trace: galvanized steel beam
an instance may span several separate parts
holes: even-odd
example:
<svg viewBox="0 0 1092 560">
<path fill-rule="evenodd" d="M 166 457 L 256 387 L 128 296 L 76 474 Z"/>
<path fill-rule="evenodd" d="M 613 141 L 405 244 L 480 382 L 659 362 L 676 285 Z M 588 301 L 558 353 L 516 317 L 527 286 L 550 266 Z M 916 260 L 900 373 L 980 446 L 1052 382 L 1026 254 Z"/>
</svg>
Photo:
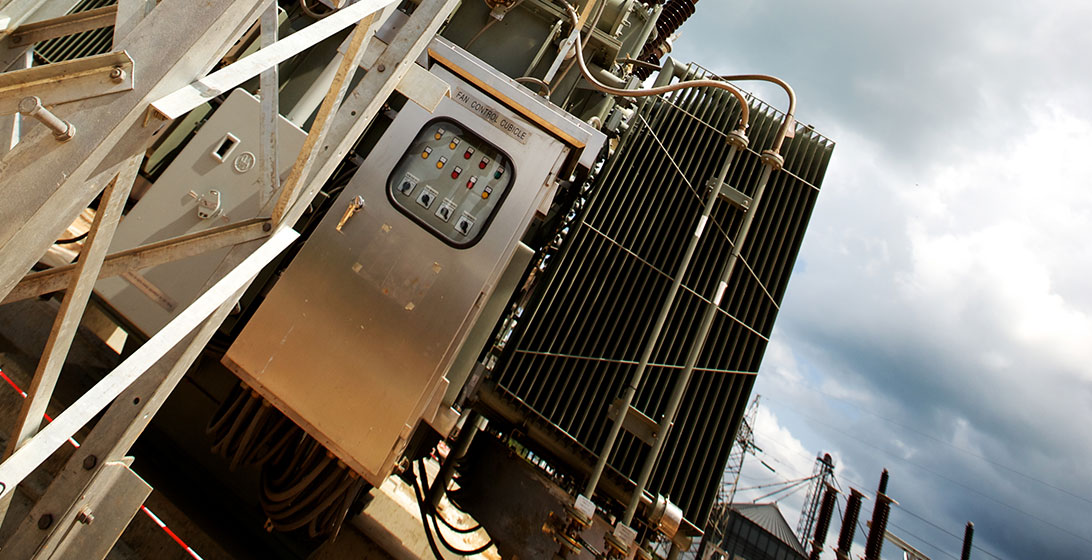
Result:
<svg viewBox="0 0 1092 560">
<path fill-rule="evenodd" d="M 120 459 L 138 437 L 258 272 L 299 236 L 293 229 L 282 229 L 216 282 L 195 301 L 89 391 L 82 396 L 0 466 L 0 497 L 9 493 L 44 460 L 107 406 L 110 407 L 23 522 L 4 549 L 5 554 L 20 558 L 31 558 L 51 533 L 41 528 L 56 530 L 51 521 L 75 503 L 102 463 Z"/>
<path fill-rule="evenodd" d="M 146 121 L 147 104 L 168 91 L 188 83 L 211 68 L 252 18 L 263 0 L 209 0 L 198 5 L 186 0 L 164 0 L 155 9 L 155 17 L 143 19 L 120 44 L 143 71 L 133 90 L 101 99 L 73 103 L 55 110 L 59 117 L 75 123 L 81 133 L 72 141 L 58 145 L 47 130 L 33 130 L 22 138 L 19 144 L 0 161 L 0 186 L 7 196 L 0 210 L 0 295 L 6 295 L 22 276 L 116 173 L 118 168 L 131 154 L 142 153 L 161 130 L 160 123 Z"/>
<path fill-rule="evenodd" d="M 16 46 L 11 44 L 7 39 L 7 34 L 15 30 L 22 21 L 44 20 L 62 16 L 69 13 L 74 7 L 78 5 L 80 0 L 51 0 L 47 2 L 40 2 L 36 0 L 17 0 L 0 7 L 0 72 L 10 69 L 25 54 L 29 51 L 29 45 Z M 19 3 L 29 4 L 33 2 L 37 6 L 29 10 L 22 19 L 4 24 L 5 14 L 9 13 L 9 6 Z"/>
<path fill-rule="evenodd" d="M 209 100 L 226 92 L 247 80 L 259 75 L 262 71 L 297 54 L 392 3 L 395 0 L 362 0 L 356 4 L 338 11 L 323 19 L 206 77 L 197 80 L 152 102 L 152 108 L 165 119 L 175 119 Z"/>
<path fill-rule="evenodd" d="M 267 237 L 271 229 L 270 219 L 266 218 L 257 218 L 117 252 L 106 257 L 98 278 L 114 277 L 130 271 L 136 271 L 235 245 Z M 5 304 L 63 290 L 75 272 L 77 264 L 54 268 L 29 274 L 16 286 L 0 304 Z"/>
<path fill-rule="evenodd" d="M 113 52 L 104 54 L 19 70 L 0 73 L 0 116 L 20 111 L 20 102 L 27 97 L 38 97 L 45 107 L 133 90 L 134 61 L 124 52 Z"/>
<path fill-rule="evenodd" d="M 80 257 L 70 277 L 70 281 L 29 389 L 5 453 L 5 459 L 38 432 L 45 412 L 96 280 L 139 168 L 142 156 L 137 156 L 130 159 L 116 178 L 107 188 L 81 251 Z"/>
<path fill-rule="evenodd" d="M 13 46 L 25 46 L 47 40 L 85 31 L 107 27 L 114 25 L 118 9 L 117 4 L 100 8 L 74 13 L 46 20 L 23 24 L 12 30 L 7 39 Z"/>
</svg>

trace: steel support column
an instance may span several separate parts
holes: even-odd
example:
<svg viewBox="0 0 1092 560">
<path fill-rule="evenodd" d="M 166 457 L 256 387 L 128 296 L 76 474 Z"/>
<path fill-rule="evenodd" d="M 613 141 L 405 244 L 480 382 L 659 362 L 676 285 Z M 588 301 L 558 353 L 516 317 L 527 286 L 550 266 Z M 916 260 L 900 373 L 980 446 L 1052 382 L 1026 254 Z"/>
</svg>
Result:
<svg viewBox="0 0 1092 560">
<path fill-rule="evenodd" d="M 56 111 L 60 118 L 74 122 L 81 132 L 72 141 L 57 144 L 49 130 L 37 129 L 24 136 L 18 145 L 0 160 L 0 187 L 6 194 L 5 204 L 0 207 L 0 295 L 6 295 L 64 230 L 114 176 L 118 167 L 133 154 L 142 153 L 161 130 L 160 122 L 147 122 L 147 107 L 151 101 L 207 72 L 235 40 L 263 2 L 259 0 L 209 0 L 198 5 L 188 0 L 164 0 L 155 9 L 155 17 L 145 18 L 119 44 L 132 58 L 141 76 L 133 90 L 104 98 L 71 103 Z"/>
</svg>

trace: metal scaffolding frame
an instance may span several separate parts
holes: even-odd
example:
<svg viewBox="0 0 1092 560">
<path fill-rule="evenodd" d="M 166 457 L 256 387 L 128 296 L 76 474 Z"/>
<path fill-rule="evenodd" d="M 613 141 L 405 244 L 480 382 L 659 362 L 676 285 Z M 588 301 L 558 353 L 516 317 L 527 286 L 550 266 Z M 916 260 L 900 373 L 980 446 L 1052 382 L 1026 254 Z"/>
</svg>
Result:
<svg viewBox="0 0 1092 560">
<path fill-rule="evenodd" d="M 276 3 L 272 0 L 159 0 L 119 0 L 118 5 L 69 15 L 77 0 L 0 0 L 0 188 L 6 195 L 0 207 L 0 299 L 5 303 L 64 289 L 65 294 L 0 470 L 0 512 L 5 512 L 14 488 L 87 422 L 105 410 L 91 432 L 3 548 L 4 556 L 27 558 L 104 557 L 151 490 L 130 469 L 125 455 L 256 275 L 299 235 L 291 228 L 396 88 L 425 107 L 436 106 L 437 88 L 422 77 L 414 63 L 458 0 L 422 0 L 388 45 L 375 36 L 379 26 L 394 9 L 395 0 L 360 0 L 285 38 L 276 37 Z M 109 255 L 107 251 L 146 150 L 171 121 L 257 75 L 262 86 L 260 169 L 264 186 L 262 217 Z M 96 280 L 224 248 L 231 248 L 200 297 L 43 429 L 41 420 Z M 276 173 L 278 100 L 276 94 L 277 64 L 352 25 L 355 29 L 341 49 L 341 61 L 293 167 L 281 185 Z M 38 40 L 114 25 L 113 53 L 33 67 L 29 55 Z M 73 221 L 101 192 L 102 198 L 77 263 L 40 272 L 27 273 Z M 261 49 L 212 73 L 208 72 L 256 24 L 261 29 Z M 369 70 L 350 92 L 350 80 L 360 67 Z M 27 117 L 42 122 L 21 135 Z M 114 519 L 113 523 L 87 523 L 96 516 Z"/>
</svg>

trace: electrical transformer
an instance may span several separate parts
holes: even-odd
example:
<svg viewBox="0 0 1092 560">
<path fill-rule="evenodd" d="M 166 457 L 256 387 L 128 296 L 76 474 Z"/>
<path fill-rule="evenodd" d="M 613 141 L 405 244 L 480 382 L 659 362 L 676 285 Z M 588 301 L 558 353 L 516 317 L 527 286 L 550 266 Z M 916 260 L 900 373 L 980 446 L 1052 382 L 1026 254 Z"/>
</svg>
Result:
<svg viewBox="0 0 1092 560">
<path fill-rule="evenodd" d="M 394 69 L 376 62 L 386 49 L 407 44 L 412 31 L 430 30 L 391 93 L 295 224 L 301 239 L 263 271 L 210 342 L 191 382 L 218 408 L 203 430 L 216 454 L 253 489 L 267 530 L 327 539 L 367 502 L 367 493 L 400 475 L 413 488 L 429 540 L 444 498 L 478 520 L 503 558 L 635 558 L 685 550 L 702 535 L 833 150 L 833 142 L 794 120 L 795 93 L 776 77 L 747 75 L 784 86 L 791 102 L 782 112 L 702 68 L 664 57 L 682 23 L 696 11 L 694 0 L 466 0 L 453 9 L 442 2 L 405 0 L 382 11 L 343 87 Z M 150 150 L 140 175 L 149 185 L 120 222 L 110 253 L 250 223 L 274 227 L 267 213 L 277 196 L 261 173 L 263 108 L 257 78 L 224 92 L 171 128 Z M 96 282 L 97 298 L 136 339 L 155 334 L 199 297 L 230 250 L 226 247 Z M 347 25 L 306 52 L 281 62 L 278 89 L 285 116 L 264 113 L 276 126 L 276 175 L 299 169 L 301 147 L 325 151 L 334 143 L 306 144 L 350 41 Z M 271 12 L 288 38 L 352 2 L 280 0 Z M 42 43 L 42 56 L 94 52 L 90 42 Z M 257 49 L 258 23 L 230 50 L 234 58 Z M 414 16 L 426 3 L 441 16 L 431 28 Z M 85 0 L 76 10 L 103 9 L 107 0 Z M 440 463 L 432 482 L 423 463 L 429 457 Z"/>
</svg>

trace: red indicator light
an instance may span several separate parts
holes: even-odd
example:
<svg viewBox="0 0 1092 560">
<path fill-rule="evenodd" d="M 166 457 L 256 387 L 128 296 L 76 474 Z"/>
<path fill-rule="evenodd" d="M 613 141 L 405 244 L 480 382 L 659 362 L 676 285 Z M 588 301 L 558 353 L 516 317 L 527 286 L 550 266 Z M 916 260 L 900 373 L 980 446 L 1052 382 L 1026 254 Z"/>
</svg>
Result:
<svg viewBox="0 0 1092 560">
<path fill-rule="evenodd" d="M 479 163 L 479 169 L 485 169 L 486 167 L 489 163 L 489 158 L 485 157 L 483 157 Z"/>
<path fill-rule="evenodd" d="M 470 147 L 469 146 L 464 154 L 464 159 L 470 159 L 475 152 L 474 148 Z"/>
<path fill-rule="evenodd" d="M 458 166 L 455 166 L 454 169 L 451 174 L 452 179 L 457 179 L 460 175 L 462 171 L 462 168 Z"/>
</svg>

